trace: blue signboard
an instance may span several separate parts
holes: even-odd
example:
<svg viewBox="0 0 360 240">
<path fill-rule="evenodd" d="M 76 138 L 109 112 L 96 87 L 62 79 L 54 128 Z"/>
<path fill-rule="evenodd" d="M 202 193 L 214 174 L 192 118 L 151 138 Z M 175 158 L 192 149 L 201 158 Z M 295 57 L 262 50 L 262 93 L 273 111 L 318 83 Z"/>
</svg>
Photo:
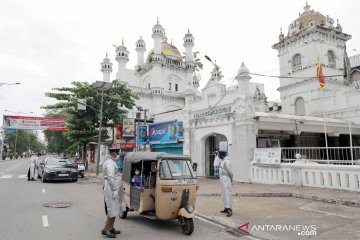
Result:
<svg viewBox="0 0 360 240">
<path fill-rule="evenodd" d="M 137 143 L 140 144 L 146 144 L 147 140 L 148 133 L 147 126 L 145 125 L 143 126 L 138 126 L 137 129 Z"/>
<path fill-rule="evenodd" d="M 169 143 L 177 143 L 179 137 L 183 137 L 183 132 L 182 123 L 181 126 L 181 130 L 179 127 L 179 122 L 175 120 L 175 121 L 150 124 L 149 125 L 149 142 L 150 144 Z"/>
</svg>

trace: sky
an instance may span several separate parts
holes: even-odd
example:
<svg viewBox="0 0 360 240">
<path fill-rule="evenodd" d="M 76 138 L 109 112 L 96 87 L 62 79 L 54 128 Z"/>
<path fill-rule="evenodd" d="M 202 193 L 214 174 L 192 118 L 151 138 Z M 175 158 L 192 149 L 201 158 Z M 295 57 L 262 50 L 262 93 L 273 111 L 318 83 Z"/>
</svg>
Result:
<svg viewBox="0 0 360 240">
<path fill-rule="evenodd" d="M 209 78 L 213 66 L 204 58 L 205 54 L 217 61 L 223 73 L 225 83 L 230 84 L 242 62 L 249 68 L 250 72 L 275 75 L 279 74 L 278 52 L 270 47 L 277 42 L 280 29 L 286 34 L 289 24 L 297 18 L 305 5 L 304 0 L 253 0 L 249 1 L 237 0 L 209 0 L 205 1 L 185 0 L 178 1 L 160 0 L 140 0 L 134 1 L 104 0 L 100 1 L 86 0 L 16 0 L 0 0 L 0 82 L 14 83 L 21 82 L 21 84 L 10 86 L 6 85 L 0 86 L 0 114 L 23 112 L 20 115 L 41 116 L 46 112 L 40 106 L 55 103 L 54 99 L 45 97 L 45 92 L 49 92 L 53 88 L 69 86 L 72 81 L 86 81 L 91 83 L 102 79 L 100 65 L 107 51 L 113 65 L 112 80 L 117 72 L 114 44 L 119 46 L 123 37 L 125 45 L 130 52 L 130 60 L 127 64 L 127 68 L 133 68 L 136 64 L 135 42 L 142 36 L 146 43 L 146 53 L 153 48 L 152 29 L 158 16 L 161 25 L 165 28 L 168 40 L 176 46 L 180 52 L 184 52 L 183 37 L 189 28 L 195 39 L 194 51 L 199 51 L 204 68 L 201 74 L 200 86 L 204 86 Z M 343 31 L 353 36 L 347 44 L 349 56 L 360 53 L 360 34 L 359 19 L 360 1 L 352 0 L 311 0 L 307 2 L 313 9 L 340 21 Z M 255 77 L 251 81 L 265 84 L 265 92 L 269 100 L 279 100 L 279 94 L 276 89 L 280 86 L 277 78 Z"/>
</svg>

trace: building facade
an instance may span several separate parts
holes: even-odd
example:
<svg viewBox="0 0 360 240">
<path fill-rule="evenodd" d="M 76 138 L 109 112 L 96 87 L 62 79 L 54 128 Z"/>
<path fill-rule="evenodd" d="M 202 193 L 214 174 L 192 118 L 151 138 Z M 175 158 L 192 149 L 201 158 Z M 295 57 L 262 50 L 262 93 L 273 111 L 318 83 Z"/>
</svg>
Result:
<svg viewBox="0 0 360 240">
<path fill-rule="evenodd" d="M 346 42 L 351 36 L 343 32 L 338 21 L 335 27 L 333 19 L 313 10 L 306 4 L 304 11 L 289 27 L 287 37 L 281 32 L 278 43 L 271 46 L 278 51 L 280 67 L 280 103 L 271 103 L 267 101 L 263 84 L 251 83 L 251 74 L 243 62 L 229 88 L 222 81 L 223 76 L 218 64 L 214 63 L 210 78 L 200 91 L 193 58 L 194 37 L 188 30 L 183 39 L 184 43 L 185 57 L 181 54 L 177 47 L 167 41 L 165 30 L 160 24 L 158 19 L 152 30 L 153 48 L 146 53 L 146 44 L 141 37 L 136 43 L 137 63 L 134 69 L 127 69 L 126 64 L 129 60 L 129 52 L 124 44 L 115 47 L 116 60 L 118 64 L 116 79 L 124 83 L 140 98 L 135 103 L 147 112 L 147 117 L 155 123 L 175 120 L 183 122 L 184 139 L 181 143 L 182 153 L 190 155 L 194 162 L 198 162 L 198 176 L 212 176 L 214 153 L 221 145 L 225 144 L 234 169 L 234 179 L 244 181 L 252 181 L 251 170 L 254 158 L 254 153 L 257 148 L 272 148 L 309 146 L 316 147 L 349 145 L 349 136 L 360 135 L 360 111 L 359 70 L 355 66 L 347 77 L 343 76 L 343 64 Z M 320 58 L 326 82 L 325 88 L 320 89 L 316 74 L 317 58 Z M 109 81 L 112 68 L 110 61 L 107 56 L 102 63 L 103 81 Z M 127 117 L 136 118 L 137 115 L 144 119 L 143 113 L 135 108 L 130 110 Z M 355 142 L 359 142 L 355 136 Z"/>
</svg>

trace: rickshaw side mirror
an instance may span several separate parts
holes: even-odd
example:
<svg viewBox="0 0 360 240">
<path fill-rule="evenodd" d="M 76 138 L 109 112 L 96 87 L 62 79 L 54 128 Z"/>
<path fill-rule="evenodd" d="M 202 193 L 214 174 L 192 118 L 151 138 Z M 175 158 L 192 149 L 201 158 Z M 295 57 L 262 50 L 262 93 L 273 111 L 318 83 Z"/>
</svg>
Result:
<svg viewBox="0 0 360 240">
<path fill-rule="evenodd" d="M 157 162 L 151 162 L 151 172 L 156 172 L 157 170 Z"/>
<path fill-rule="evenodd" d="M 197 170 L 197 166 L 198 164 L 197 163 L 193 163 L 192 166 L 193 171 L 196 172 Z"/>
</svg>

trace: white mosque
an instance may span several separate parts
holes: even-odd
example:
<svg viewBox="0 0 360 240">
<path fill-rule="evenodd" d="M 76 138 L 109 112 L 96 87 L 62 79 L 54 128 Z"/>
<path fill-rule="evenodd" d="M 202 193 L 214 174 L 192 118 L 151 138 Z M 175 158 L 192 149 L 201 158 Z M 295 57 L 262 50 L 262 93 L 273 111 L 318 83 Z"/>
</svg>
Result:
<svg viewBox="0 0 360 240">
<path fill-rule="evenodd" d="M 225 141 L 235 172 L 235 179 L 243 181 L 266 181 L 258 174 L 262 167 L 254 165 L 254 152 L 263 148 L 274 148 L 281 149 L 281 163 L 292 164 L 296 159 L 293 153 L 303 148 L 335 148 L 360 146 L 360 84 L 359 55 L 349 59 L 352 66 L 349 76 L 343 77 L 343 62 L 346 43 L 352 36 L 344 33 L 338 21 L 313 10 L 307 3 L 302 13 L 289 26 L 287 35 L 280 33 L 278 41 L 271 47 L 278 51 L 280 70 L 280 91 L 281 102 L 269 103 L 264 93 L 264 84 L 250 82 L 253 76 L 243 62 L 235 76 L 236 86 L 228 87 L 220 81 L 223 77 L 220 67 L 215 63 L 211 76 L 204 88 L 199 90 L 199 81 L 195 73 L 195 64 L 193 60 L 193 48 L 196 40 L 189 30 L 184 36 L 183 46 L 185 50 L 185 57 L 180 53 L 179 49 L 167 41 L 165 30 L 158 20 L 152 29 L 153 47 L 146 54 L 146 42 L 141 38 L 136 42 L 137 64 L 134 69 L 127 69 L 126 64 L 129 60 L 129 52 L 124 45 L 116 46 L 116 59 L 118 67 L 115 79 L 119 80 L 125 84 L 139 97 L 136 104 L 147 110 L 147 117 L 156 123 L 175 120 L 182 121 L 184 128 L 184 139 L 175 144 L 159 146 L 149 146 L 155 151 L 165 151 L 191 155 L 193 161 L 198 163 L 198 175 L 210 177 L 213 173 L 213 152 Z M 295 184 L 299 182 L 292 170 L 284 170 L 280 167 L 275 171 L 284 171 L 274 178 L 282 183 Z M 103 80 L 109 82 L 111 79 L 112 65 L 107 55 L 101 65 Z M 301 152 L 304 158 L 312 159 L 316 162 L 332 161 L 329 153 L 325 156 L 323 150 L 320 155 Z M 320 57 L 326 84 L 321 90 L 316 74 L 317 57 Z M 144 117 L 135 108 L 128 113 L 128 118 Z M 360 158 L 360 149 L 351 155 L 351 162 Z M 342 156 L 342 160 L 350 160 L 350 153 L 346 159 Z M 135 139 L 124 139 L 124 141 L 135 141 Z"/>
</svg>

